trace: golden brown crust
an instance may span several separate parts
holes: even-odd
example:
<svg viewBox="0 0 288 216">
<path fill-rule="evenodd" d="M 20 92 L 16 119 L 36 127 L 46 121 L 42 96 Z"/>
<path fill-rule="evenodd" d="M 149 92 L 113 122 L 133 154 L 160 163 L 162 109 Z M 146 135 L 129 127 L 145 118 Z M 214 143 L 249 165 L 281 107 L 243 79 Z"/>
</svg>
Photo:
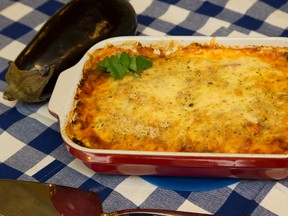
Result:
<svg viewBox="0 0 288 216">
<path fill-rule="evenodd" d="M 153 47 L 145 47 L 138 43 L 133 50 L 110 45 L 103 49 L 96 50 L 85 64 L 83 77 L 76 96 L 77 104 L 71 115 L 71 119 L 66 128 L 67 134 L 76 142 L 89 148 L 133 150 L 148 151 L 233 153 L 288 154 L 288 62 L 287 58 L 288 48 L 272 47 L 253 47 L 245 48 L 220 46 L 213 43 L 207 44 L 193 44 L 180 48 L 175 52 L 167 55 L 163 50 L 155 54 Z M 139 76 L 127 75 L 118 81 L 104 73 L 90 71 L 97 67 L 98 63 L 106 57 L 124 51 L 146 56 L 153 61 L 153 66 L 145 71 Z"/>
</svg>

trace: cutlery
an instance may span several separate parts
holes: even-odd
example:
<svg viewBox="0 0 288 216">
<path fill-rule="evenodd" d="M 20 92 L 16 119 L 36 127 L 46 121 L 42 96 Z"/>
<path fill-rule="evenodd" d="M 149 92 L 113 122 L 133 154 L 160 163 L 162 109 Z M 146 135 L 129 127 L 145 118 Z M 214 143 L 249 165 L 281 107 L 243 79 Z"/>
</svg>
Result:
<svg viewBox="0 0 288 216">
<path fill-rule="evenodd" d="M 130 209 L 109 213 L 103 213 L 101 201 L 97 193 L 93 192 L 60 185 L 18 180 L 1 179 L 0 182 L 0 216 L 18 216 L 27 215 L 32 216 L 36 215 L 49 216 L 57 215 L 66 216 L 108 216 L 137 216 L 144 215 L 148 216 L 152 215 L 157 216 L 165 216 L 169 215 L 174 216 L 204 216 L 208 214 L 182 212 L 167 210 L 145 209 Z"/>
</svg>

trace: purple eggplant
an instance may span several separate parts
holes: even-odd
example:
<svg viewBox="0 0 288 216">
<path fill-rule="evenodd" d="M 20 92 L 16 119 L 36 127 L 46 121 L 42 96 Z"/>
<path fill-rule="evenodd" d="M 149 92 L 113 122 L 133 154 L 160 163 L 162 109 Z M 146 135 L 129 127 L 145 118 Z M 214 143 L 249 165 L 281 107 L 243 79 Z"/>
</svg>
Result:
<svg viewBox="0 0 288 216">
<path fill-rule="evenodd" d="M 48 100 L 53 90 L 55 84 L 60 73 L 66 69 L 76 64 L 82 57 L 88 49 L 96 43 L 104 39 L 117 36 L 124 36 L 135 35 L 137 26 L 137 18 L 134 9 L 127 0 L 72 0 L 57 11 L 44 25 L 33 39 L 17 57 L 14 62 L 9 62 L 9 67 L 5 76 L 8 86 L 4 94 L 4 98 L 8 100 L 14 100 L 18 99 L 27 102 L 39 102 Z"/>
</svg>

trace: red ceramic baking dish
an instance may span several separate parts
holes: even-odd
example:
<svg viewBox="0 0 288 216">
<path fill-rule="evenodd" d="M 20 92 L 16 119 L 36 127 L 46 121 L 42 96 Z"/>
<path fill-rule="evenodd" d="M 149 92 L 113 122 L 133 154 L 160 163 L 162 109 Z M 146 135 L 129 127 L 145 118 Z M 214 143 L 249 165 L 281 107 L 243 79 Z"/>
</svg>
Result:
<svg viewBox="0 0 288 216">
<path fill-rule="evenodd" d="M 96 172 L 106 174 L 141 175 L 183 176 L 200 177 L 220 177 L 243 178 L 266 179 L 284 179 L 288 177 L 288 156 L 281 154 L 236 154 L 214 153 L 168 152 L 135 151 L 123 150 L 108 150 L 92 149 L 80 146 L 72 141 L 65 132 L 65 124 L 74 105 L 74 98 L 77 87 L 81 79 L 83 66 L 89 56 L 85 55 L 78 64 L 60 74 L 56 85 L 49 103 L 49 110 L 51 114 L 59 119 L 61 132 L 63 139 L 68 150 L 71 154 L 82 161 L 87 166 Z M 211 37 L 162 36 L 157 37 L 139 36 L 132 36 L 130 37 L 118 37 L 109 39 L 101 42 L 93 46 L 87 53 L 91 53 L 96 49 L 104 47 L 108 44 L 118 45 L 130 42 L 140 42 L 145 45 L 154 44 L 161 46 L 167 46 L 172 41 L 179 45 L 187 45 L 193 42 L 205 43 L 211 41 Z M 265 45 L 288 47 L 288 38 L 238 38 L 216 37 L 215 39 L 217 44 L 228 46 L 245 46 L 256 45 L 258 46 Z"/>
</svg>

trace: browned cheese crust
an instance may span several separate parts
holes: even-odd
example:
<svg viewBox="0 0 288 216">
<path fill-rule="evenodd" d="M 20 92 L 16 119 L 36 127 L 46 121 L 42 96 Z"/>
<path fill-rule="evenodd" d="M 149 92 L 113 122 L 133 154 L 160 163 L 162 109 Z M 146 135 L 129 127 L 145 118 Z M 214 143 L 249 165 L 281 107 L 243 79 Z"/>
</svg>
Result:
<svg viewBox="0 0 288 216">
<path fill-rule="evenodd" d="M 189 152 L 283 154 L 288 154 L 288 48 L 272 47 L 226 47 L 214 44 L 199 44 L 193 43 L 168 54 L 161 52 L 155 53 L 152 46 L 144 46 L 137 44 L 134 49 L 125 49 L 120 46 L 107 45 L 107 47 L 95 51 L 85 65 L 82 79 L 75 98 L 76 104 L 66 128 L 66 132 L 73 141 L 88 148 L 105 149 L 176 152 Z M 145 56 L 151 59 L 153 63 L 152 67 L 143 71 L 140 76 L 126 75 L 121 80 L 116 80 L 104 72 L 91 72 L 105 56 L 110 56 L 123 51 Z"/>
</svg>

